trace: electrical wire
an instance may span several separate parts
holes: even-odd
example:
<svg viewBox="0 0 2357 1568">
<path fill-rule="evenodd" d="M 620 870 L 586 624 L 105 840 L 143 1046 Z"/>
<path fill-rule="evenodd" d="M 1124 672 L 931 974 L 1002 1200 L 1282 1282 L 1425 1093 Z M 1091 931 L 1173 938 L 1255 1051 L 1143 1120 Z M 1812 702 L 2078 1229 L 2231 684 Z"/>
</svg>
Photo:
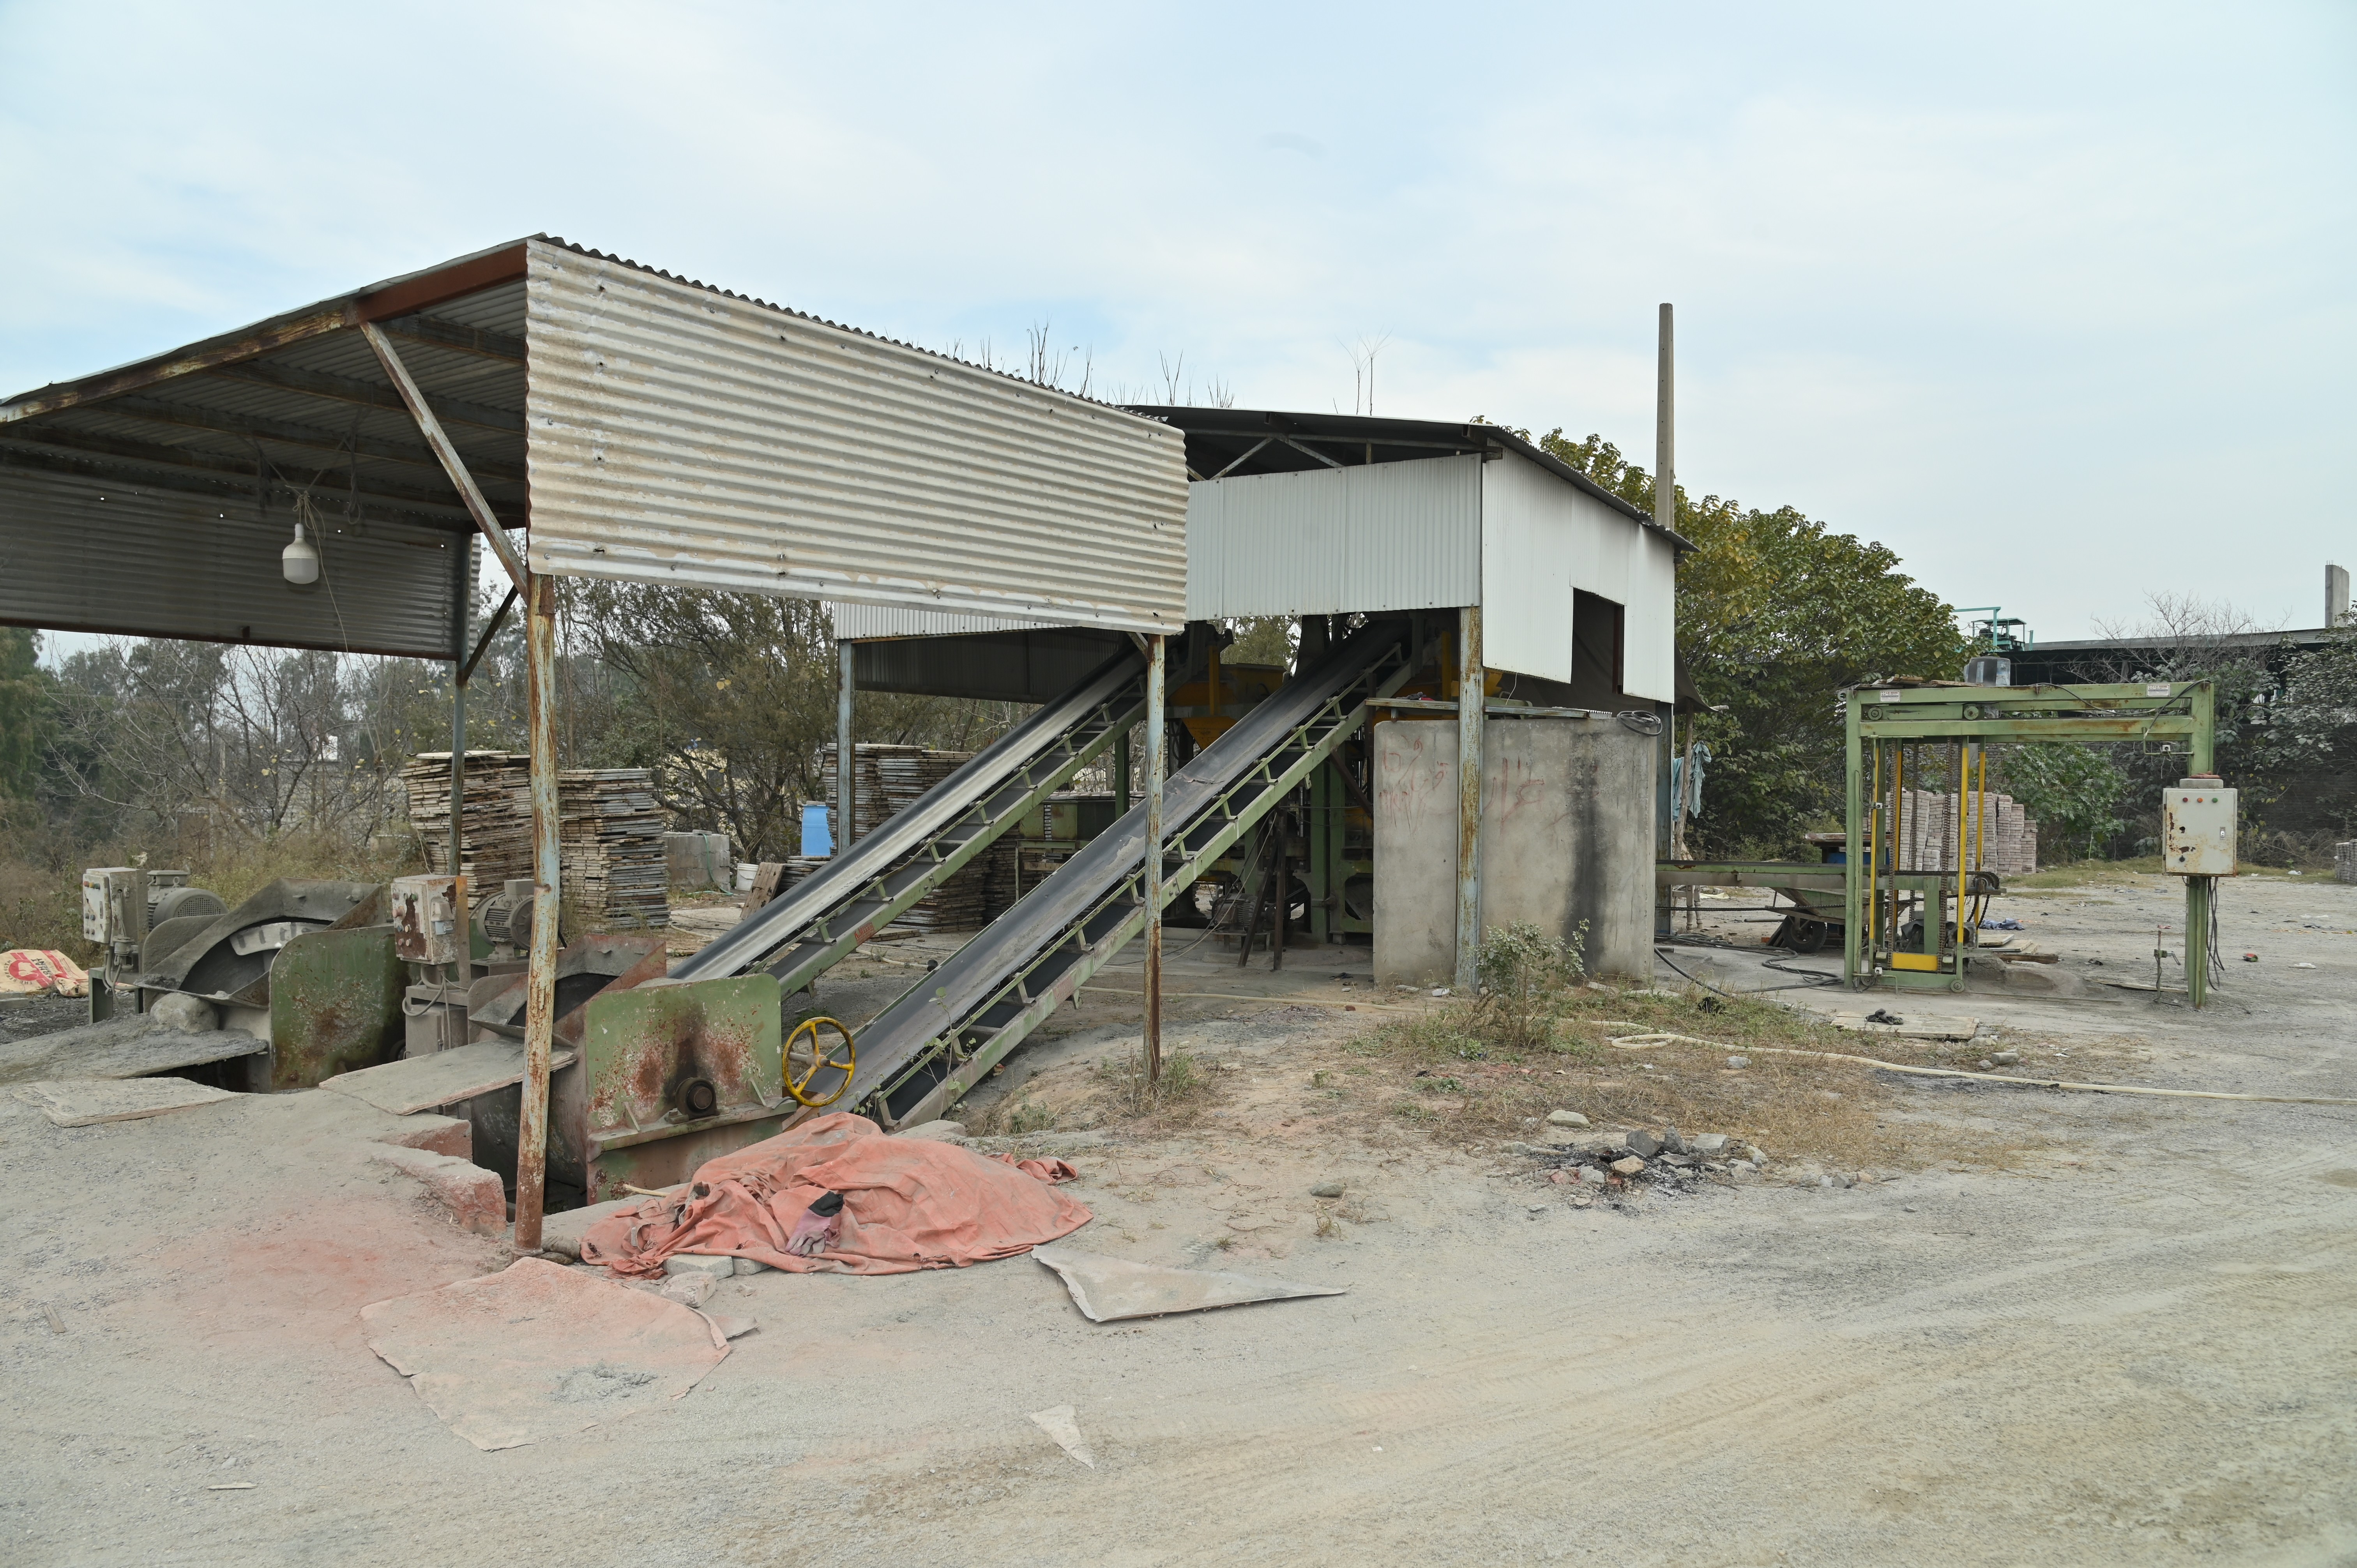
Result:
<svg viewBox="0 0 2357 1568">
<path fill-rule="evenodd" d="M 1730 1000 L 1740 999 L 1738 993 L 1727 992 L 1686 972 L 1670 957 L 1664 945 L 1656 944 L 1653 950 L 1656 957 L 1690 983 Z M 1792 989 L 1805 989 L 1828 984 L 1840 984 L 1838 978 L 1827 975 L 1814 978 L 1801 983 L 1759 987 L 1740 994 L 1749 995 Z M 1783 969 L 1782 972 L 1800 974 L 1810 972 Z M 1774 961 L 1768 961 L 1766 967 L 1779 967 Z M 1730 946 L 1734 944 L 1695 944 Z"/>
</svg>

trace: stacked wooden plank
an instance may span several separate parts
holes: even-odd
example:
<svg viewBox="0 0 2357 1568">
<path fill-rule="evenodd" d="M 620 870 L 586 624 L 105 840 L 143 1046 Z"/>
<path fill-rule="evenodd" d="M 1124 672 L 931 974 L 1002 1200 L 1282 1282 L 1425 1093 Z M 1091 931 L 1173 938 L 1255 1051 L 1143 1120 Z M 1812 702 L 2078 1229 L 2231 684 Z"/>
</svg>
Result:
<svg viewBox="0 0 2357 1568">
<path fill-rule="evenodd" d="M 663 838 L 667 823 L 651 790 L 650 771 L 645 769 L 581 769 L 559 773 L 560 871 L 565 901 L 588 913 L 600 926 L 614 929 L 657 929 L 669 925 L 668 871 Z M 529 823 L 529 794 L 519 802 Z"/>
<path fill-rule="evenodd" d="M 853 822 L 863 839 L 895 814 L 909 808 L 972 757 L 969 752 L 863 743 L 855 746 Z M 938 930 L 974 929 L 988 922 L 1012 902 L 1015 846 L 1011 840 L 991 846 L 893 922 L 896 929 Z M 840 847 L 842 817 L 835 746 L 829 745 L 823 749 L 822 765 L 828 784 L 830 829 Z"/>
<path fill-rule="evenodd" d="M 601 928 L 664 927 L 669 919 L 663 835 L 667 823 L 652 792 L 646 769 L 566 770 L 559 774 L 560 875 L 565 901 Z M 474 905 L 500 891 L 503 881 L 532 875 L 531 814 L 528 758 L 520 753 L 468 752 L 462 826 L 462 867 Z M 447 875 L 450 816 L 448 753 L 416 755 L 402 774 L 409 794 L 411 820 L 423 843 L 430 873 Z"/>
<path fill-rule="evenodd" d="M 525 755 L 496 751 L 469 751 L 467 756 L 460 873 L 468 878 L 471 901 L 478 904 L 500 890 L 503 881 L 531 875 L 529 802 L 520 811 L 517 802 L 527 791 L 529 762 Z M 449 861 L 450 801 L 449 753 L 418 753 L 403 770 L 412 824 L 421 840 L 430 875 L 452 875 Z"/>
</svg>

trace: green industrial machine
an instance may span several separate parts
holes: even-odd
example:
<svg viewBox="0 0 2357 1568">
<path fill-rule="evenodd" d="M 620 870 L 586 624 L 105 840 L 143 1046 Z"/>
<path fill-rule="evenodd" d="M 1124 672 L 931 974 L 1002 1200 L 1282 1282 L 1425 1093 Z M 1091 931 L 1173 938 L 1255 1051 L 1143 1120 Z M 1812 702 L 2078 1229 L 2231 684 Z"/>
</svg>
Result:
<svg viewBox="0 0 2357 1568">
<path fill-rule="evenodd" d="M 1846 840 L 1843 870 L 1845 977 L 1852 987 L 1961 991 L 1976 903 L 1996 888 L 1968 869 L 1978 838 L 1986 833 L 1986 746 L 1992 744 L 2044 742 L 2141 742 L 2184 748 L 2186 779 L 2164 800 L 2171 871 L 2186 876 L 2186 913 L 2183 958 L 2189 996 L 2196 1008 L 2205 1003 L 2215 876 L 2233 874 L 2233 794 L 2214 778 L 2215 688 L 2206 682 L 2014 687 L 1910 681 L 1851 691 L 1846 703 Z M 1910 781 L 1943 775 L 1956 803 L 1957 870 L 1932 873 L 1898 864 L 1898 846 L 1909 842 L 1904 814 Z M 2223 811 L 2223 833 L 2211 829 L 2201 849 L 2179 852 L 2179 822 L 2197 811 Z"/>
<path fill-rule="evenodd" d="M 2163 793 L 2164 848 L 2169 871 L 2186 878 L 2186 915 L 2182 951 L 2188 994 L 2197 1009 L 2207 1002 L 2215 879 L 2234 874 L 2236 795 L 2214 776 L 2215 692 L 2210 682 L 2012 686 L 1906 679 L 1846 693 L 1846 827 L 1838 860 L 1817 865 L 1781 862 L 1661 863 L 1656 871 L 1658 888 L 1701 886 L 1764 887 L 1786 897 L 1820 945 L 1840 928 L 1846 981 L 1854 989 L 1961 991 L 1975 941 L 1978 912 L 2002 885 L 1985 865 L 1990 822 L 1986 748 L 1992 745 L 2047 742 L 2149 744 L 2186 757 L 2182 779 Z M 1957 818 L 1936 825 L 1944 843 L 1958 846 L 1953 870 L 1909 865 L 1903 846 L 1919 840 L 1908 795 L 1940 779 Z"/>
</svg>

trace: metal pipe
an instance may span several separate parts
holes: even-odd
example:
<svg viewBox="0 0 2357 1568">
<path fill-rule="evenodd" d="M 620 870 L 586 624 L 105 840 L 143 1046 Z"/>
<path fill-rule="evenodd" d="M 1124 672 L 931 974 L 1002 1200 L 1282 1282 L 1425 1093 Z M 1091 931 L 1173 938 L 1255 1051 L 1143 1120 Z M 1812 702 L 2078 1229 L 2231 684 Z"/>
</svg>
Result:
<svg viewBox="0 0 2357 1568">
<path fill-rule="evenodd" d="M 840 673 L 838 685 L 836 789 L 837 822 L 834 852 L 838 854 L 848 849 L 855 838 L 856 794 L 856 768 L 854 738 L 854 703 L 856 686 L 854 643 L 846 640 L 839 643 Z"/>
<path fill-rule="evenodd" d="M 487 623 L 479 639 L 463 665 L 460 676 L 461 684 L 470 680 L 472 673 L 485 654 L 518 597 L 518 590 L 511 586 L 494 614 Z"/>
<path fill-rule="evenodd" d="M 519 1120 L 513 1248 L 521 1254 L 539 1251 L 542 1235 L 551 1051 L 554 1021 L 554 988 L 561 903 L 557 768 L 554 715 L 554 578 L 537 574 L 530 579 L 526 618 L 526 698 L 534 893 L 533 916 L 526 978 L 525 1065 Z"/>
<path fill-rule="evenodd" d="M 450 768 L 451 816 L 449 830 L 449 871 L 454 879 L 453 904 L 460 925 L 454 979 L 463 988 L 471 979 L 471 920 L 463 858 L 463 824 L 466 770 L 466 685 L 462 678 L 454 684 L 452 713 L 452 745 Z"/>
<path fill-rule="evenodd" d="M 1657 414 L 1654 516 L 1656 526 L 1674 532 L 1676 524 L 1674 442 L 1674 312 L 1671 303 L 1660 305 L 1657 360 Z"/>
<path fill-rule="evenodd" d="M 1116 820 L 1130 810 L 1132 790 L 1131 740 L 1134 725 L 1122 731 L 1114 743 L 1112 750 L 1112 783 L 1114 799 L 1114 816 Z"/>
<path fill-rule="evenodd" d="M 1148 1087 L 1157 1086 L 1161 1069 L 1161 1008 L 1163 980 L 1162 906 L 1161 902 L 1166 709 L 1166 638 L 1158 634 L 1149 638 L 1145 734 L 1146 841 L 1143 860 L 1143 889 L 1145 908 L 1145 939 L 1143 1043 Z"/>
<path fill-rule="evenodd" d="M 474 650 L 474 657 L 454 665 L 450 773 L 449 875 L 454 878 L 453 903 L 458 923 L 457 956 L 454 967 L 454 978 L 462 989 L 471 979 L 471 922 L 463 857 L 463 824 L 467 749 L 466 692 L 473 669 L 494 628 L 486 628 L 484 643 Z M 464 542 L 453 607 L 453 650 L 465 649 L 474 586 L 472 540 Z"/>
<path fill-rule="evenodd" d="M 1476 985 L 1480 936 L 1480 864 L 1483 782 L 1482 767 L 1486 679 L 1481 647 L 1481 607 L 1474 605 L 1458 611 L 1458 714 L 1459 834 L 1457 890 L 1455 987 L 1469 995 Z"/>
<path fill-rule="evenodd" d="M 1957 908 L 1955 927 L 1957 956 L 1957 974 L 1963 975 L 1965 925 L 1968 912 L 1967 814 L 1969 749 L 1960 742 L 1953 750 L 1954 761 L 1952 775 L 1957 793 Z"/>
</svg>

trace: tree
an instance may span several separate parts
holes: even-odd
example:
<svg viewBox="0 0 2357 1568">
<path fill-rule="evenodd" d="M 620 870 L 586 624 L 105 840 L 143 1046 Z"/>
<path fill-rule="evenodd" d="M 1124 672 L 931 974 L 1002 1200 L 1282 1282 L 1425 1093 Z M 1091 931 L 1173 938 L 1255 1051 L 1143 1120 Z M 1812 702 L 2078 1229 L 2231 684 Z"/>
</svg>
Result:
<svg viewBox="0 0 2357 1568">
<path fill-rule="evenodd" d="M 587 650 L 619 680 L 606 694 L 609 713 L 582 732 L 597 734 L 598 765 L 650 767 L 659 799 L 683 826 L 725 829 L 747 858 L 779 858 L 797 852 L 801 803 L 828 799 L 821 749 L 835 738 L 838 666 L 832 628 L 823 605 L 793 599 L 591 580 L 581 585 L 580 634 Z M 858 741 L 975 750 L 1003 731 L 1015 716 L 1010 705 L 862 692 L 853 717 Z"/>
<path fill-rule="evenodd" d="M 1678 652 L 1709 712 L 1692 725 L 1713 757 L 1705 804 L 1691 831 L 1699 854 L 1776 856 L 1803 853 L 1800 834 L 1814 822 L 1837 823 L 1844 809 L 1845 761 L 1839 693 L 1874 677 L 1911 674 L 1953 679 L 1970 651 L 1947 603 L 1899 571 L 1896 552 L 1831 530 L 1788 506 L 1765 512 L 1715 495 L 1695 500 L 1681 486 L 1675 497 L 1678 532 L 1695 546 L 1678 564 Z M 1598 435 L 1573 442 L 1557 428 L 1536 444 L 1641 510 L 1653 510 L 1654 479 Z"/>
<path fill-rule="evenodd" d="M 2129 783 L 2104 746 L 2052 741 L 2009 747 L 2000 762 L 2005 787 L 2039 823 L 2042 853 L 2049 845 L 2088 857 L 2097 857 L 2123 824 L 2115 811 Z"/>
<path fill-rule="evenodd" d="M 38 666 L 39 633 L 27 628 L 0 626 L 0 798 L 31 799 L 39 778 L 40 765 L 54 722 L 52 682 Z"/>
</svg>

